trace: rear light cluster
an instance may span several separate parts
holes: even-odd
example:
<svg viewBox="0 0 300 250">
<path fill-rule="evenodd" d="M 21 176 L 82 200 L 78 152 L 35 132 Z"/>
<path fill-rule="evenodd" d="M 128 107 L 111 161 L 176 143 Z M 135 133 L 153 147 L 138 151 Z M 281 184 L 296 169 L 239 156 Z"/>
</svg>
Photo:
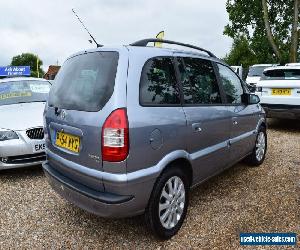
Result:
<svg viewBox="0 0 300 250">
<path fill-rule="evenodd" d="M 129 138 L 128 121 L 127 116 L 126 109 L 117 109 L 110 114 L 106 120 L 102 128 L 102 157 L 103 161 L 115 162 L 119 162 L 124 160 L 127 158 L 129 150 Z"/>
</svg>

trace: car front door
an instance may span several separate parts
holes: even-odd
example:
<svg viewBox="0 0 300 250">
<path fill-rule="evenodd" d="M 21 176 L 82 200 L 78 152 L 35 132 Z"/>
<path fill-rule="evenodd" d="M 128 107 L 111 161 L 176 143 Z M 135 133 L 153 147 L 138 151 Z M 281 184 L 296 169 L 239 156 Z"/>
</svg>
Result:
<svg viewBox="0 0 300 250">
<path fill-rule="evenodd" d="M 238 76 L 228 67 L 222 64 L 217 63 L 218 73 L 219 71 L 220 82 L 222 83 L 224 92 L 226 97 L 227 107 L 231 117 L 231 133 L 229 142 L 230 148 L 230 158 L 232 163 L 236 162 L 240 160 L 252 151 L 254 147 L 256 135 L 256 127 L 258 123 L 259 117 L 259 113 L 260 109 L 258 104 L 248 105 L 242 101 L 242 94 L 246 91 L 242 84 L 242 82 Z"/>
<path fill-rule="evenodd" d="M 177 57 L 178 67 L 178 74 L 180 79 L 182 91 L 182 99 L 183 107 L 187 122 L 187 134 L 186 139 L 187 149 L 190 155 L 192 161 L 194 172 L 194 182 L 200 182 L 222 170 L 229 160 L 228 139 L 229 139 L 230 123 L 228 117 L 229 112 L 226 106 L 223 102 L 213 64 L 210 60 L 198 58 L 186 57 Z"/>
</svg>

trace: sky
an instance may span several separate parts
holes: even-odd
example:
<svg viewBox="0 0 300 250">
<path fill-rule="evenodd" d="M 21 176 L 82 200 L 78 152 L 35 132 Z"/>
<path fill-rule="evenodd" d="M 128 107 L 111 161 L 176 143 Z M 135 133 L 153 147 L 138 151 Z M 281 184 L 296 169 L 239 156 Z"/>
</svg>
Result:
<svg viewBox="0 0 300 250">
<path fill-rule="evenodd" d="M 74 8 L 99 44 L 110 45 L 119 45 L 128 44 L 141 39 L 154 37 L 159 31 L 164 30 L 166 39 L 193 44 L 210 50 L 219 57 L 224 57 L 229 51 L 232 43 L 231 39 L 223 35 L 224 26 L 228 23 L 228 15 L 225 8 L 226 0 L 143 0 L 47 0 L 0 0 L 0 66 L 9 65 L 13 56 L 27 52 L 36 54 L 42 59 L 44 71 L 51 65 L 62 64 L 69 55 L 81 50 L 96 47 L 88 42 L 90 38 L 70 9 Z"/>
</svg>

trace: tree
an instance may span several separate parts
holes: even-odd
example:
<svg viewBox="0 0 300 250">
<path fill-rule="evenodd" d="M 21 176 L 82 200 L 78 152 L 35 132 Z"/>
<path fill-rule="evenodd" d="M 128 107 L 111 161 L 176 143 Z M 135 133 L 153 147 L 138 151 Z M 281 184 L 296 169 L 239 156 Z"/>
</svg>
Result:
<svg viewBox="0 0 300 250">
<path fill-rule="evenodd" d="M 299 56 L 299 33 L 298 29 L 299 21 L 299 0 L 227 0 L 226 7 L 229 17 L 230 23 L 225 28 L 224 33 L 234 39 L 241 36 L 246 37 L 249 41 L 250 47 L 256 55 L 265 59 L 265 63 L 272 63 L 275 61 L 283 63 L 290 62 L 295 62 Z"/>
<path fill-rule="evenodd" d="M 291 62 L 296 62 L 297 60 L 297 54 L 299 43 L 300 31 L 298 30 L 299 22 L 299 15 L 300 1 L 298 0 L 294 0 L 294 19 L 293 21 L 291 34 L 292 34 L 291 40 L 291 44 L 290 55 Z"/>
<path fill-rule="evenodd" d="M 11 65 L 14 66 L 30 66 L 31 72 L 31 76 L 33 77 L 37 77 L 39 76 L 40 78 L 44 76 L 44 72 L 42 68 L 43 63 L 41 59 L 37 58 L 39 57 L 31 53 L 23 53 L 20 55 L 14 56 L 12 59 Z M 37 62 L 38 64 L 38 71 L 37 68 Z M 39 75 L 38 73 L 39 71 Z"/>
<path fill-rule="evenodd" d="M 258 58 L 252 50 L 251 50 L 249 42 L 247 38 L 243 36 L 234 39 L 232 47 L 229 53 L 225 56 L 224 60 L 230 65 L 237 65 L 237 66 L 241 65 L 245 68 L 247 68 L 252 65 L 260 62 Z"/>
</svg>

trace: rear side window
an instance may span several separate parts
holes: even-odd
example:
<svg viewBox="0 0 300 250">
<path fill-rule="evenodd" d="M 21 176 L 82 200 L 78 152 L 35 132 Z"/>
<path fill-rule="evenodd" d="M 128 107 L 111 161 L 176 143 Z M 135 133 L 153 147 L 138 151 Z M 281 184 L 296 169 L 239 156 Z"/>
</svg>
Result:
<svg viewBox="0 0 300 250">
<path fill-rule="evenodd" d="M 231 69 L 226 66 L 217 63 L 218 67 L 220 76 L 226 96 L 227 102 L 231 104 L 241 104 L 242 102 L 242 98 L 241 98 L 244 91 L 242 86 L 241 81 L 237 76 Z"/>
<path fill-rule="evenodd" d="M 98 111 L 104 107 L 112 95 L 114 87 L 118 61 L 118 52 L 95 52 L 93 53 L 86 53 L 71 58 L 66 61 L 57 76 L 53 87 L 50 92 L 49 101 L 49 106 L 72 110 L 89 111 L 93 112 Z"/>
<path fill-rule="evenodd" d="M 140 103 L 143 105 L 169 105 L 180 104 L 179 91 L 176 80 L 175 71 L 173 63 L 171 58 L 163 57 L 159 57 L 148 60 L 144 66 L 142 72 L 140 84 Z"/>
<path fill-rule="evenodd" d="M 179 68 L 183 90 L 184 98 L 184 102 L 187 104 L 218 104 L 222 103 L 217 79 L 214 70 L 213 66 L 211 62 L 207 60 L 196 58 L 182 58 L 179 62 Z"/>
<path fill-rule="evenodd" d="M 253 66 L 249 68 L 249 71 L 248 76 L 251 77 L 259 77 L 263 75 L 263 72 L 265 68 L 270 67 L 271 67 L 271 65 L 269 66 Z"/>
</svg>

